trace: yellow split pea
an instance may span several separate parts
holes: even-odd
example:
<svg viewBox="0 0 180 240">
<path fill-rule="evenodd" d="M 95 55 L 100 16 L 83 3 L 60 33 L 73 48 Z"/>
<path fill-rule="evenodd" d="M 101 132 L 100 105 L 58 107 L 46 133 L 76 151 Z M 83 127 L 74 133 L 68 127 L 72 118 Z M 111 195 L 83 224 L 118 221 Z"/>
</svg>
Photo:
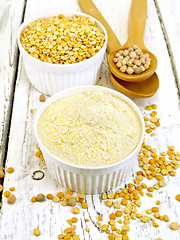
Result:
<svg viewBox="0 0 180 240">
<path fill-rule="evenodd" d="M 80 211 L 81 210 L 77 207 L 74 207 L 72 210 L 72 211 L 74 214 L 78 214 Z"/>
<path fill-rule="evenodd" d="M 180 194 L 176 195 L 176 200 L 179 201 L 180 201 Z"/>
<path fill-rule="evenodd" d="M 180 227 L 179 226 L 177 222 L 172 222 L 170 225 L 170 226 L 172 230 L 176 230 Z"/>
<path fill-rule="evenodd" d="M 89 58 L 93 56 L 104 46 L 105 36 L 102 30 L 97 27 L 95 21 L 87 17 L 78 15 L 65 17 L 65 16 L 61 14 L 58 16 L 53 16 L 46 19 L 39 19 L 29 24 L 22 32 L 20 38 L 21 43 L 26 52 L 37 59 L 48 63 L 59 64 L 70 64 L 82 61 Z"/>
<path fill-rule="evenodd" d="M 7 173 L 11 173 L 10 174 L 14 172 L 14 168 L 13 167 L 9 167 L 8 169 L 7 167 Z"/>
<path fill-rule="evenodd" d="M 40 230 L 37 228 L 35 228 L 34 231 L 33 231 L 35 236 L 39 236 L 40 234 Z"/>
</svg>

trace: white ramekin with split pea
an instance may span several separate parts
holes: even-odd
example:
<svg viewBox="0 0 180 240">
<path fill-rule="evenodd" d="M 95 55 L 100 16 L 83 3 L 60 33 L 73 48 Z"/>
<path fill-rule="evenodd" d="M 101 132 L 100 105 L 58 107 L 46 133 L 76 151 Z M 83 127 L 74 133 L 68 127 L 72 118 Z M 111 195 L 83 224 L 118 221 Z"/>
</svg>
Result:
<svg viewBox="0 0 180 240">
<path fill-rule="evenodd" d="M 51 13 L 39 15 L 22 23 L 18 31 L 18 35 L 17 39 L 19 48 L 23 58 L 23 61 L 27 75 L 30 81 L 34 87 L 45 94 L 52 95 L 61 90 L 71 87 L 85 85 L 90 85 L 95 84 L 99 77 L 101 66 L 103 60 L 107 45 L 107 33 L 104 27 L 99 21 L 92 17 L 86 14 L 79 12 L 63 12 L 55 11 Z M 48 32 L 49 28 L 45 29 L 47 30 L 39 34 L 40 36 L 33 37 L 34 33 L 28 37 L 23 41 L 27 42 L 27 47 L 25 51 L 25 46 L 20 39 L 22 34 L 25 29 L 27 30 L 27 26 L 33 22 L 39 19 L 46 19 L 51 16 L 56 16 L 61 13 L 65 16 L 73 16 L 77 15 L 81 17 L 86 17 L 92 21 L 90 22 L 95 22 L 96 27 L 101 30 L 104 36 L 104 41 L 103 45 L 99 48 L 97 46 L 97 42 L 92 41 L 96 32 L 94 34 L 88 45 L 90 51 L 85 53 L 89 58 L 82 61 L 78 59 L 79 58 L 87 57 L 84 55 L 83 57 L 83 49 L 85 49 L 88 35 L 88 31 L 83 33 L 84 39 L 77 39 L 82 45 L 78 45 L 76 52 L 81 55 L 76 58 L 79 60 L 76 60 L 80 62 L 74 62 L 70 64 L 57 64 L 51 63 L 51 59 L 49 55 L 46 63 L 42 54 L 46 53 L 50 51 L 50 55 L 56 54 L 58 60 L 58 57 L 62 58 L 64 56 L 68 57 L 70 53 L 73 59 L 75 55 L 73 52 L 73 48 L 67 55 L 68 47 L 64 48 L 62 44 L 65 44 L 66 41 L 71 43 L 71 39 L 76 38 L 77 32 L 70 28 L 70 31 L 74 31 L 69 33 L 73 36 L 61 36 L 61 32 L 55 31 L 57 35 L 51 37 L 56 39 L 51 39 L 51 38 Z M 37 24 L 38 31 L 43 31 L 43 26 Z M 41 40 L 34 46 L 32 41 L 36 41 L 37 37 Z M 50 26 L 50 30 L 57 27 L 56 23 Z M 93 52 L 97 47 L 96 54 L 89 57 L 88 54 L 95 54 L 91 52 Z M 40 44 L 51 47 L 50 48 L 42 49 L 45 47 Z M 65 30 L 62 30 L 63 34 L 66 34 Z M 30 46 L 29 53 L 27 50 L 29 45 Z M 48 35 L 48 41 L 46 42 L 46 38 Z M 98 33 L 95 39 L 98 38 Z M 38 45 L 38 50 L 36 46 L 36 45 Z M 62 57 L 61 54 L 65 54 Z M 53 42 L 48 42 L 50 40 Z M 33 55 L 34 51 L 36 53 Z M 64 60 L 60 61 L 63 62 Z"/>
<path fill-rule="evenodd" d="M 131 99 L 116 91 L 105 87 L 97 86 L 82 86 L 67 89 L 60 92 L 51 97 L 41 106 L 36 115 L 34 123 L 34 128 L 36 139 L 45 159 L 50 174 L 63 186 L 77 192 L 83 192 L 87 194 L 93 194 L 105 192 L 115 189 L 125 180 L 137 159 L 137 156 L 143 141 L 144 133 L 144 122 L 143 117 L 139 109 Z"/>
</svg>

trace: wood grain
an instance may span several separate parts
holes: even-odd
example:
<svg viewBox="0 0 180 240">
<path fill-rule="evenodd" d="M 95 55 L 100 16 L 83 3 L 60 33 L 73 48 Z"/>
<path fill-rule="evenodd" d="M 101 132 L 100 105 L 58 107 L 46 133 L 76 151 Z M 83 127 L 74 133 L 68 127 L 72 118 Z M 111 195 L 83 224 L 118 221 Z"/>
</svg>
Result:
<svg viewBox="0 0 180 240">
<path fill-rule="evenodd" d="M 180 24 L 180 20 L 179 13 L 177 9 L 180 9 L 180 2 L 175 0 L 170 1 L 166 1 L 166 5 L 162 0 L 155 0 L 157 11 L 160 16 L 161 21 L 162 29 L 164 33 L 164 37 L 166 42 L 168 51 L 171 59 L 172 68 L 177 84 L 179 92 L 180 92 L 180 60 L 179 53 L 180 55 L 179 46 Z"/>
<path fill-rule="evenodd" d="M 22 20 L 23 11 L 24 7 L 24 0 L 4 0 L 0 2 L 0 44 L 0 104 L 0 126 L 1 124 L 0 133 L 0 168 L 2 168 L 6 147 L 8 130 L 9 130 L 9 124 L 11 112 L 14 90 L 14 86 L 16 75 L 18 56 L 18 51 L 16 43 L 16 36 L 17 30 Z"/>
<path fill-rule="evenodd" d="M 6 174 L 4 184 L 4 189 L 14 186 L 16 189 L 15 194 L 17 198 L 17 202 L 13 205 L 8 205 L 6 200 L 3 196 L 1 220 L 1 240 L 16 240 L 29 240 L 37 239 L 33 234 L 33 229 L 38 227 L 42 234 L 37 238 L 41 240 L 57 239 L 58 234 L 63 233 L 63 229 L 68 227 L 66 220 L 73 216 L 70 207 L 64 207 L 60 204 L 47 200 L 42 203 L 31 203 L 31 197 L 40 193 L 48 194 L 49 193 L 55 194 L 61 190 L 65 191 L 49 174 L 46 168 L 42 168 L 39 160 L 34 154 L 36 150 L 36 142 L 33 135 L 33 121 L 35 113 L 41 104 L 39 101 L 39 95 L 42 94 L 32 87 L 27 78 L 23 64 L 21 59 L 20 59 L 16 84 L 8 150 L 6 162 L 6 168 L 12 166 L 15 170 L 13 174 Z M 147 48 L 154 52 L 158 59 L 158 66 L 157 71 L 160 81 L 160 86 L 159 90 L 153 97 L 146 99 L 133 99 L 143 112 L 145 106 L 154 103 L 158 104 L 158 114 L 161 119 L 161 126 L 157 131 L 157 135 L 153 137 L 146 135 L 146 142 L 152 146 L 157 147 L 159 151 L 166 151 L 169 145 L 175 145 L 180 152 L 180 142 L 178 139 L 180 135 L 180 116 L 178 92 L 173 73 L 166 45 L 155 6 L 153 1 L 149 0 L 148 5 L 147 19 L 144 38 Z M 78 216 L 77 231 L 81 240 L 102 240 L 107 239 L 106 234 L 101 232 L 96 225 L 98 213 L 103 215 L 103 223 L 108 223 L 108 215 L 114 210 L 105 206 L 99 195 L 92 196 L 90 195 L 86 197 L 89 206 L 88 210 L 82 210 Z M 180 191 L 180 172 L 178 169 L 176 178 L 166 178 L 167 185 L 161 190 L 155 193 L 153 200 L 145 196 L 142 200 L 142 205 L 138 212 L 143 212 L 154 205 L 157 198 L 163 202 L 160 208 L 160 213 L 169 215 L 171 221 L 176 221 L 180 223 L 180 217 L 178 214 L 180 207 L 179 203 L 174 199 L 176 194 Z M 128 14 L 131 2 L 130 0 L 119 0 L 105 1 L 93 0 L 103 15 L 107 20 L 117 35 L 122 44 L 127 40 L 128 32 Z M 179 240 L 180 231 L 171 231 L 168 226 L 168 223 L 161 223 L 158 229 L 153 228 L 150 223 L 144 224 L 138 220 L 136 221 L 131 221 L 131 230 L 128 235 L 132 240 L 153 240 L 160 237 L 164 240 L 172 239 Z M 57 0 L 47 1 L 28 0 L 25 17 L 30 17 L 39 12 L 52 8 L 60 9 L 69 8 L 69 10 L 80 10 L 76 0 L 61 1 Z M 100 79 L 97 84 L 114 88 L 110 80 L 106 56 L 103 63 Z M 34 181 L 31 176 L 33 172 L 38 169 L 42 169 L 45 174 L 45 178 L 40 181 Z M 133 181 L 133 174 L 138 168 L 136 160 L 136 165 L 126 182 Z M 30 109 L 34 109 L 34 114 L 30 114 Z M 152 185 L 153 182 L 146 181 L 148 185 Z M 90 232 L 85 231 L 86 227 L 90 228 Z M 86 223 L 85 218 L 91 219 Z"/>
</svg>

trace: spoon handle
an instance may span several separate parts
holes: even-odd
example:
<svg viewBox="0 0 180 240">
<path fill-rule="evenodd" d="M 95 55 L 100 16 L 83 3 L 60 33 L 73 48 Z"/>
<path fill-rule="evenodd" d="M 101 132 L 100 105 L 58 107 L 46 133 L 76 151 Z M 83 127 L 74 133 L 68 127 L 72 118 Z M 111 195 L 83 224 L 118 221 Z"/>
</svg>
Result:
<svg viewBox="0 0 180 240">
<path fill-rule="evenodd" d="M 91 16 L 97 19 L 105 28 L 107 32 L 108 36 L 107 48 L 108 52 L 111 52 L 121 47 L 121 45 L 118 39 L 113 31 L 109 25 L 100 12 L 95 5 L 92 0 L 78 0 L 80 6 L 83 12 L 90 15 Z"/>
<path fill-rule="evenodd" d="M 144 32 L 147 14 L 147 0 L 132 0 L 129 18 L 129 36 L 127 41 L 124 46 L 130 46 L 135 44 L 142 48 L 146 49 L 143 39 Z"/>
</svg>

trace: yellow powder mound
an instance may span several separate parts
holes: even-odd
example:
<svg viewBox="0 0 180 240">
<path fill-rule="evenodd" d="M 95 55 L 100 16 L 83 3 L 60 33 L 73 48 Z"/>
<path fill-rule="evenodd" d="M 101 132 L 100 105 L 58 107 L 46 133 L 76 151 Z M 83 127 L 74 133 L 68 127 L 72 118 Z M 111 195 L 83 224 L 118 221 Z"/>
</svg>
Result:
<svg viewBox="0 0 180 240">
<path fill-rule="evenodd" d="M 55 101 L 54 103 L 47 107 L 40 117 L 38 124 L 38 135 L 44 146 L 54 155 L 62 160 L 75 165 L 90 167 L 96 167 L 109 165 L 117 162 L 128 156 L 137 146 L 140 140 L 142 132 L 142 128 L 140 120 L 136 113 L 128 104 L 116 97 L 98 90 L 77 95 Z"/>
</svg>

